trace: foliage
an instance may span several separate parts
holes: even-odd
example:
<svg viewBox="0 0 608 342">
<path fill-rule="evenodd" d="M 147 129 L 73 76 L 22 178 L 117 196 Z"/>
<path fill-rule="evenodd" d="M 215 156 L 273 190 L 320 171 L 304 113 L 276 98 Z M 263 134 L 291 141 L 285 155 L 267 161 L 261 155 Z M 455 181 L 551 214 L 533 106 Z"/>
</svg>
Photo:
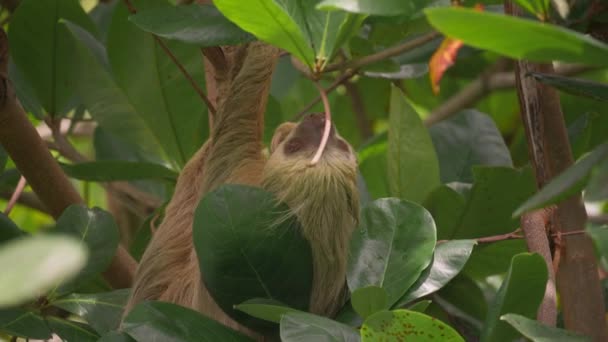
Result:
<svg viewBox="0 0 608 342">
<path fill-rule="evenodd" d="M 330 91 L 329 100 L 338 131 L 356 149 L 360 168 L 361 215 L 350 245 L 347 280 L 349 299 L 336 317 L 326 318 L 307 312 L 312 278 L 311 252 L 294 217 L 286 217 L 289 208 L 261 189 L 227 184 L 204 196 L 196 211 L 192 237 L 206 285 L 221 308 L 239 322 L 289 341 L 377 341 L 403 337 L 416 341 L 439 340 L 509 341 L 523 336 L 534 341 L 586 340 L 564 329 L 544 327 L 534 320 L 549 275 L 540 255 L 526 253 L 523 240 L 486 242 L 478 239 L 512 232 L 519 227 L 519 216 L 531 210 L 552 205 L 584 190 L 584 200 L 595 203 L 600 220 L 608 209 L 608 73 L 608 45 L 589 34 L 606 15 L 574 7 L 567 11 L 546 0 L 517 0 L 533 19 L 508 17 L 486 0 L 486 11 L 448 5 L 448 1 L 352 0 L 213 0 L 214 5 L 177 5 L 170 0 L 129 1 L 138 11 L 131 14 L 124 1 L 20 0 L 17 9 L 2 21 L 9 37 L 11 60 L 8 73 L 17 96 L 35 125 L 64 118 L 70 124 L 65 134 L 79 158 L 50 143 L 64 171 L 75 183 L 88 204 L 68 207 L 50 230 L 45 207 L 32 203 L 29 188 L 21 197 L 22 203 L 0 218 L 0 336 L 47 340 L 53 333 L 68 341 L 246 341 L 251 339 L 193 311 L 173 304 L 152 301 L 139 304 L 123 319 L 128 290 L 113 290 L 101 279 L 120 243 L 127 244 L 138 258 L 162 216 L 162 204 L 169 200 L 179 172 L 208 136 L 208 110 L 191 83 L 206 88 L 200 48 L 242 44 L 258 38 L 281 48 L 293 58 L 281 57 L 273 78 L 264 130 L 266 143 L 278 123 L 292 119 L 318 95 L 310 77 Z M 457 97 L 505 56 L 543 62 L 575 62 L 586 66 L 577 77 L 538 73 L 526 75 L 560 92 L 571 145 L 578 162 L 537 192 L 512 83 L 495 92 L 490 81 L 482 94 L 456 107 Z M 444 75 L 429 75 L 428 64 L 441 41 L 435 29 L 456 43 L 454 66 L 441 65 Z M 10 197 L 21 176 L 14 163 L 0 145 L 0 194 Z M 591 224 L 585 232 L 594 240 L 601 265 L 608 268 L 608 228 Z M 441 93 L 435 96 L 428 78 L 441 79 Z M 79 128 L 94 122 L 94 132 L 81 135 Z M 437 114 L 451 106 L 453 111 L 436 122 Z M 132 191 L 118 194 L 107 182 Z M 307 111 L 321 111 L 321 104 L 313 104 Z M 498 68 L 503 79 L 513 73 Z"/>
</svg>

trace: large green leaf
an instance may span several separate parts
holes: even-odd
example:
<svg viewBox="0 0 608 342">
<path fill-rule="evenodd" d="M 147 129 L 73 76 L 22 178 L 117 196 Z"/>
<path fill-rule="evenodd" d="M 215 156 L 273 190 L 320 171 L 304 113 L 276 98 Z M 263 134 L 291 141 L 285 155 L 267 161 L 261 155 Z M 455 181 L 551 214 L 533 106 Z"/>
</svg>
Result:
<svg viewBox="0 0 608 342">
<path fill-rule="evenodd" d="M 428 5 L 429 1 L 419 0 L 404 1 L 398 0 L 324 0 L 317 6 L 322 9 L 340 9 L 351 12 L 373 15 L 390 16 L 404 16 L 402 15 L 412 16 Z"/>
<path fill-rule="evenodd" d="M 387 163 L 388 135 L 385 133 L 375 137 L 365 145 L 361 147 L 358 153 L 359 169 L 365 180 L 368 190 L 373 198 L 389 197 L 389 187 L 387 177 Z"/>
<path fill-rule="evenodd" d="M 377 313 L 366 319 L 361 329 L 362 342 L 389 341 L 398 340 L 422 342 L 443 341 L 464 342 L 464 339 L 450 326 L 437 319 L 418 312 L 407 310 L 401 310 L 387 311 L 386 310 Z"/>
<path fill-rule="evenodd" d="M 5 242 L 21 236 L 25 233 L 7 216 L 3 213 L 0 213 L 0 246 Z"/>
<path fill-rule="evenodd" d="M 202 47 L 226 45 L 233 45 L 250 41 L 255 38 L 242 30 L 224 17 L 214 6 L 193 4 L 184 6 L 170 6 L 139 10 L 136 15 L 131 15 L 128 19 L 143 30 L 164 38 L 178 40 L 183 42 L 197 45 Z"/>
<path fill-rule="evenodd" d="M 115 181 L 125 181 L 143 179 L 156 179 L 174 181 L 177 179 L 178 174 L 174 171 L 156 163 L 121 161 L 117 160 L 115 161 L 102 161 L 86 162 L 75 164 L 62 164 L 61 166 L 68 176 L 81 180 L 102 182 Z"/>
<path fill-rule="evenodd" d="M 0 276 L 0 308 L 20 304 L 28 300 L 34 299 L 60 283 L 71 278 L 80 271 L 85 264 L 87 257 L 87 251 L 83 246 L 73 239 L 64 235 L 50 236 L 41 236 L 27 237 L 9 242 L 0 246 L 0 269 L 2 269 L 2 276 Z"/>
<path fill-rule="evenodd" d="M 217 0 L 213 3 L 228 19 L 236 24 L 244 30 L 253 34 L 260 39 L 284 49 L 292 54 L 302 61 L 312 69 L 315 62 L 314 59 L 315 53 L 306 36 L 306 30 L 299 26 L 292 16 L 294 14 L 287 11 L 287 5 L 294 4 L 291 9 L 298 9 L 295 1 L 286 0 L 277 2 L 273 0 L 257 0 L 244 2 L 239 0 Z"/>
<path fill-rule="evenodd" d="M 472 182 L 472 165 L 513 166 L 509 150 L 494 122 L 490 117 L 475 110 L 466 110 L 451 118 L 433 125 L 429 130 L 440 163 L 441 181 L 445 183 L 456 181 L 465 182 Z"/>
<path fill-rule="evenodd" d="M 252 341 L 251 339 L 193 310 L 175 304 L 163 302 L 148 301 L 135 306 L 129 313 L 122 323 L 122 330 L 140 342 L 158 341 L 187 342 L 210 342 L 225 341 L 229 342 Z"/>
<path fill-rule="evenodd" d="M 516 329 L 524 336 L 528 338 L 533 342 L 591 342 L 591 338 L 583 336 L 571 331 L 548 326 L 537 321 L 517 314 L 506 314 L 501 317 L 502 320 L 507 322 Z"/>
<path fill-rule="evenodd" d="M 372 285 L 379 286 L 385 289 L 388 295 L 388 306 L 393 305 L 410 287 L 431 262 L 436 240 L 435 226 L 431 216 L 423 207 L 413 203 L 393 198 L 375 200 L 362 210 L 360 225 L 353 235 L 350 247 L 347 281 L 352 293 L 357 289 Z"/>
<path fill-rule="evenodd" d="M 208 120 L 205 113 L 205 105 L 189 82 L 171 59 L 155 40 L 153 36 L 141 30 L 128 19 L 129 13 L 125 5 L 120 4 L 114 13 L 108 35 L 107 52 L 114 78 L 139 116 L 158 140 L 170 160 L 182 166 L 201 145 L 206 134 Z M 167 46 L 197 84 L 204 88 L 205 77 L 199 48 L 176 41 L 167 41 Z M 167 9 L 165 0 L 136 1 L 138 10 L 155 9 L 153 8 Z"/>
<path fill-rule="evenodd" d="M 608 160 L 608 143 L 604 143 L 596 148 L 590 153 L 584 156 L 573 165 L 558 176 L 553 179 L 538 192 L 526 201 L 514 211 L 513 216 L 516 217 L 528 211 L 546 206 L 550 204 L 556 203 L 572 195 L 581 191 L 585 185 L 589 174 L 593 168 L 599 163 Z"/>
<path fill-rule="evenodd" d="M 23 73 L 11 58 L 9 61 L 8 68 L 9 78 L 13 85 L 16 95 L 26 112 L 30 113 L 39 119 L 44 119 L 44 110 L 37 97 L 36 92 L 30 83 L 26 79 Z"/>
<path fill-rule="evenodd" d="M 289 210 L 286 205 L 277 205 L 273 195 L 258 188 L 241 185 L 224 185 L 204 197 L 196 209 L 193 226 L 193 238 L 205 284 L 215 300 L 224 311 L 245 324 L 255 324 L 254 320 L 241 312 L 235 311 L 233 306 L 252 298 L 267 298 L 279 301 L 297 309 L 304 310 L 308 308 L 312 279 L 312 258 L 309 244 L 299 232 L 300 227 L 295 217 L 284 217 Z"/>
<path fill-rule="evenodd" d="M 280 335 L 281 341 L 286 342 L 324 341 L 355 342 L 361 341 L 359 335 L 355 329 L 343 324 L 327 318 L 305 313 L 289 313 L 282 316 L 280 324 Z"/>
<path fill-rule="evenodd" d="M 10 335 L 26 338 L 46 340 L 51 338 L 51 332 L 44 318 L 37 312 L 21 308 L 10 308 L 6 309 L 0 309 L 0 331 L 1 331 Z"/>
<path fill-rule="evenodd" d="M 549 62 L 557 60 L 595 65 L 608 65 L 608 45 L 585 35 L 555 25 L 488 12 L 481 12 L 476 10 L 454 7 L 448 8 L 430 8 L 425 10 L 427 18 L 434 27 L 446 35 L 450 37 L 462 40 L 466 44 L 479 48 L 484 49 L 518 59 Z"/>
<path fill-rule="evenodd" d="M 457 230 L 460 219 L 466 208 L 466 201 L 465 197 L 447 185 L 442 185 L 431 193 L 424 203 L 424 207 L 431 213 L 435 222 L 437 230 L 437 239 L 440 240 L 448 239 L 452 238 L 452 234 Z"/>
<path fill-rule="evenodd" d="M 414 300 L 439 290 L 455 277 L 464 267 L 470 256 L 476 243 L 476 240 L 452 240 L 438 244 L 435 250 L 432 264 L 425 270 L 414 284 L 407 292 L 395 305 L 395 307 L 400 307 Z"/>
<path fill-rule="evenodd" d="M 608 226 L 591 226 L 587 228 L 587 233 L 593 240 L 597 250 L 600 262 L 604 268 L 608 268 Z"/>
<path fill-rule="evenodd" d="M 46 319 L 50 329 L 60 337 L 63 341 L 94 342 L 98 341 L 99 335 L 88 326 L 82 323 L 63 319 L 56 317 L 47 317 Z"/>
<path fill-rule="evenodd" d="M 117 226 L 111 214 L 99 208 L 89 209 L 82 205 L 72 205 L 64 210 L 62 214 L 58 219 L 53 234 L 69 234 L 81 240 L 88 248 L 90 252 L 90 256 L 85 266 L 72 283 L 63 285 L 59 292 L 66 292 L 91 279 L 107 268 L 115 254 L 116 249 L 119 241 L 119 235 Z"/>
<path fill-rule="evenodd" d="M 66 22 L 65 24 L 77 40 L 77 59 L 73 76 L 77 92 L 91 115 L 100 126 L 117 137 L 126 142 L 138 147 L 143 154 L 157 155 L 161 148 L 158 141 L 147 126 L 125 94 L 118 86 L 109 72 L 109 66 L 104 47 L 88 33 L 76 25 Z"/>
<path fill-rule="evenodd" d="M 451 305 L 461 311 L 460 317 L 466 320 L 476 328 L 481 329 L 483 319 L 487 316 L 487 303 L 482 290 L 477 282 L 462 273 L 460 273 L 443 288 L 432 297 L 439 301 L 443 300 Z"/>
<path fill-rule="evenodd" d="M 72 294 L 50 302 L 51 305 L 58 307 L 81 317 L 86 320 L 97 333 L 102 334 L 118 328 L 120 324 L 121 317 L 130 291 L 129 289 L 121 289 L 110 292 L 93 294 Z"/>
<path fill-rule="evenodd" d="M 421 121 L 420 117 L 398 87 L 392 86 L 391 92 L 388 139 L 388 178 L 391 195 L 397 197 L 413 201 L 421 204 L 435 188 L 440 185 L 439 163 L 428 131 Z"/>
<path fill-rule="evenodd" d="M 528 318 L 535 317 L 538 308 L 544 296 L 548 275 L 545 262 L 541 256 L 537 254 L 522 253 L 513 257 L 509 270 L 493 302 L 487 315 L 481 337 L 481 341 L 511 341 L 518 336 L 517 332 L 505 322 L 499 320 L 504 313 L 511 313 L 520 314 Z"/>
<path fill-rule="evenodd" d="M 72 73 L 74 49 L 73 39 L 62 24 L 57 23 L 59 19 L 66 19 L 79 25 L 88 31 L 94 33 L 95 29 L 94 24 L 84 11 L 77 0 L 21 0 L 16 10 L 12 15 L 9 36 L 9 40 L 11 56 L 27 81 L 35 91 L 38 99 L 47 112 L 52 115 L 60 115 L 67 109 L 77 87 L 69 77 Z"/>
<path fill-rule="evenodd" d="M 368 286 L 355 290 L 351 295 L 351 304 L 353 308 L 361 317 L 365 318 L 379 311 L 388 309 L 387 300 L 388 302 L 388 296 L 386 292 L 383 288 L 376 286 Z"/>
<path fill-rule="evenodd" d="M 586 80 L 548 74 L 536 73 L 531 73 L 530 75 L 540 82 L 546 84 L 550 85 L 562 91 L 575 95 L 586 97 L 600 101 L 608 101 L 608 84 Z"/>
<path fill-rule="evenodd" d="M 585 187 L 584 196 L 586 201 L 594 202 L 605 201 L 608 197 L 608 158 L 606 158 L 601 164 L 592 171 L 589 181 L 586 188 Z"/>
</svg>

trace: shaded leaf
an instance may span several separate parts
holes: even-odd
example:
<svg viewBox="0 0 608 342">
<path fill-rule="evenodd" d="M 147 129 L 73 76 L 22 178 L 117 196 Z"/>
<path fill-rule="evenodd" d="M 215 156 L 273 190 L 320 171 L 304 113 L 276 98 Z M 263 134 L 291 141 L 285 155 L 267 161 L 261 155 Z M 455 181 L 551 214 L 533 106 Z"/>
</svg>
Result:
<svg viewBox="0 0 608 342">
<path fill-rule="evenodd" d="M 505 314 L 500 319 L 507 322 L 516 329 L 524 336 L 535 342 L 582 342 L 586 341 L 590 342 L 591 338 L 580 335 L 568 330 L 547 326 L 535 320 L 527 318 L 527 317 L 515 314 Z"/>
<path fill-rule="evenodd" d="M 75 90 L 75 85 L 70 78 L 73 65 L 74 45 L 73 41 L 63 24 L 58 23 L 59 19 L 69 20 L 84 28 L 88 32 L 95 33 L 94 24 L 84 11 L 77 0 L 25 0 L 19 2 L 19 6 L 11 16 L 11 23 L 9 33 L 10 52 L 12 57 L 25 79 L 34 90 L 38 100 L 50 115 L 60 115 L 67 110 Z"/>
<path fill-rule="evenodd" d="M 552 180 L 539 191 L 518 207 L 513 214 L 514 218 L 528 211 L 546 206 L 550 204 L 556 203 L 567 198 L 576 193 L 580 192 L 587 182 L 587 178 L 593 167 L 604 160 L 608 160 L 608 143 L 604 143 L 596 148 L 590 153 L 582 157 L 578 161 Z"/>
<path fill-rule="evenodd" d="M 113 331 L 108 333 L 101 336 L 99 340 L 96 341 L 98 342 L 134 342 L 135 340 L 129 335 L 123 332 L 119 332 Z"/>
<path fill-rule="evenodd" d="M 204 5 L 192 4 L 194 5 L 160 7 L 143 10 L 139 10 L 135 15 L 131 15 L 128 19 L 143 30 L 168 39 L 173 39 L 203 47 L 226 45 L 234 45 L 251 41 L 255 38 L 250 34 L 244 31 L 228 20 L 212 5 Z"/>
<path fill-rule="evenodd" d="M 361 329 L 362 342 L 366 342 L 392 340 L 410 340 L 419 342 L 434 341 L 460 341 L 464 342 L 464 340 L 452 327 L 434 318 L 418 312 L 407 310 L 400 310 L 386 311 L 386 310 L 377 313 L 366 319 Z"/>
<path fill-rule="evenodd" d="M 134 162 L 117 160 L 115 161 L 100 161 L 86 162 L 75 164 L 62 164 L 61 166 L 68 176 L 81 180 L 101 182 L 114 181 L 125 181 L 143 179 L 159 179 L 163 180 L 176 181 L 178 174 L 174 171 L 158 164 L 143 162 Z"/>
<path fill-rule="evenodd" d="M 400 90 L 396 86 L 392 86 L 390 105 L 388 143 L 388 176 L 391 195 L 397 197 L 413 201 L 421 204 L 435 188 L 440 185 L 439 165 L 429 133 L 419 116 Z"/>
<path fill-rule="evenodd" d="M 2 244 L 0 248 L 0 268 L 3 274 L 0 278 L 0 308 L 16 305 L 36 298 L 60 283 L 71 278 L 81 270 L 87 259 L 87 252 L 84 247 L 72 238 L 62 235 L 53 236 L 46 235 L 26 237 Z"/>
<path fill-rule="evenodd" d="M 451 240 L 437 245 L 431 265 L 424 271 L 418 279 L 407 292 L 393 307 L 399 307 L 406 304 L 411 301 L 439 290 L 455 277 L 464 267 L 470 256 L 476 243 L 476 240 Z"/>
<path fill-rule="evenodd" d="M 98 340 L 99 336 L 98 334 L 85 324 L 68 320 L 63 319 L 56 317 L 47 317 L 46 319 L 50 329 L 65 341 L 69 341 L 88 342 L 88 341 L 95 342 Z"/>
<path fill-rule="evenodd" d="M 61 216 L 57 219 L 56 226 L 51 234 L 68 234 L 77 238 L 87 246 L 90 252 L 90 256 L 85 266 L 74 280 L 68 284 L 63 285 L 59 291 L 63 293 L 68 292 L 72 289 L 88 281 L 107 268 L 115 254 L 119 239 L 118 229 L 112 215 L 105 211 L 99 208 L 89 209 L 82 205 L 72 205 L 64 210 Z"/>
<path fill-rule="evenodd" d="M 376 286 L 366 286 L 368 287 L 359 288 L 351 294 L 351 303 L 356 312 L 362 317 L 366 318 L 376 312 L 383 310 L 388 309 L 388 296 L 386 291 L 380 287 Z"/>
<path fill-rule="evenodd" d="M 0 247 L 4 243 L 20 236 L 24 235 L 24 232 L 7 216 L 3 213 L 0 212 Z"/>
<path fill-rule="evenodd" d="M 277 300 L 295 309 L 304 310 L 308 309 L 312 280 L 312 258 L 309 244 L 299 232 L 300 226 L 294 217 L 284 217 L 289 210 L 286 205 L 277 205 L 273 195 L 259 188 L 235 184 L 222 186 L 206 195 L 200 202 L 196 210 L 193 225 L 193 238 L 199 261 L 199 265 L 207 288 L 220 307 L 233 318 L 244 324 L 257 324 L 258 321 L 243 313 L 234 310 L 233 306 L 252 298 L 267 298 Z"/>
<path fill-rule="evenodd" d="M 252 341 L 250 338 L 223 325 L 193 310 L 174 304 L 163 302 L 148 301 L 139 304 L 133 308 L 124 320 L 122 326 L 122 330 L 140 342 L 157 341 L 179 341 L 192 342 L 243 341 Z"/>
<path fill-rule="evenodd" d="M 407 306 L 407 310 L 419 312 L 424 313 L 424 312 L 432 302 L 431 300 L 422 300 L 415 303 L 408 307 Z"/>
<path fill-rule="evenodd" d="M 275 323 L 280 323 L 280 320 L 283 315 L 290 312 L 301 312 L 301 311 L 291 308 L 280 302 L 264 298 L 248 300 L 235 306 L 235 309 L 246 313 L 251 316 Z"/>
<path fill-rule="evenodd" d="M 4 332 L 10 335 L 28 338 L 46 340 L 51 338 L 51 332 L 45 320 L 39 313 L 21 308 L 10 308 L 6 309 L 0 309 L 0 331 Z"/>
<path fill-rule="evenodd" d="M 445 183 L 457 181 L 462 182 L 473 182 L 472 167 L 476 165 L 501 166 L 513 166 L 509 150 L 504 141 L 501 134 L 492 118 L 475 110 L 465 110 L 447 120 L 442 121 L 432 126 L 429 130 L 440 164 L 441 181 Z"/>
<path fill-rule="evenodd" d="M 524 315 L 529 318 L 535 317 L 538 308 L 544 296 L 548 275 L 545 262 L 541 256 L 537 254 L 524 253 L 513 256 L 509 270 L 490 308 L 486 318 L 481 336 L 481 341 L 511 341 L 518 336 L 517 332 L 505 322 L 498 320 L 504 313 L 512 313 Z"/>
<path fill-rule="evenodd" d="M 311 339 L 326 341 L 333 341 L 356 342 L 360 341 L 359 334 L 355 329 L 327 318 L 307 313 L 289 313 L 282 316 L 280 324 L 280 337 L 282 342 L 298 342 L 311 341 Z"/>
<path fill-rule="evenodd" d="M 589 181 L 586 188 L 585 187 L 584 196 L 586 201 L 595 202 L 602 201 L 608 199 L 608 157 L 599 166 L 592 171 Z"/>
<path fill-rule="evenodd" d="M 375 137 L 370 141 L 359 149 L 358 153 L 359 169 L 366 182 L 367 188 L 373 198 L 389 197 L 389 188 L 387 176 L 387 161 L 388 139 L 388 135 L 385 133 Z"/>
<path fill-rule="evenodd" d="M 587 234 L 592 238 L 598 253 L 600 263 L 601 263 L 604 268 L 608 268 L 608 226 L 589 226 L 587 229 Z"/>
<path fill-rule="evenodd" d="M 65 310 L 81 317 L 86 320 L 97 333 L 102 334 L 112 330 L 116 330 L 119 326 L 123 311 L 129 295 L 130 289 L 121 289 L 110 292 L 93 294 L 72 294 L 53 301 L 50 304 Z"/>
<path fill-rule="evenodd" d="M 416 280 L 425 268 L 430 264 L 436 240 L 435 228 L 434 223 L 429 213 L 422 207 L 413 203 L 392 198 L 375 200 L 361 211 L 360 225 L 353 235 L 350 246 L 349 261 L 347 277 L 349 289 L 353 292 L 357 289 L 372 285 L 379 286 L 386 290 L 388 297 L 388 306 L 393 305 Z"/>
<path fill-rule="evenodd" d="M 608 85 L 603 83 L 595 82 L 586 80 L 554 75 L 538 73 L 531 73 L 530 75 L 540 82 L 551 86 L 570 94 L 586 97 L 600 101 L 608 101 Z"/>
<path fill-rule="evenodd" d="M 448 8 L 428 8 L 424 11 L 430 23 L 438 30 L 450 37 L 462 40 L 466 44 L 517 59 L 524 59 L 541 62 L 549 62 L 557 60 L 595 65 L 608 65 L 608 46 L 588 36 L 557 26 L 490 12 L 481 12 L 469 9 L 454 7 Z M 478 29 L 483 26 L 483 30 Z"/>
</svg>

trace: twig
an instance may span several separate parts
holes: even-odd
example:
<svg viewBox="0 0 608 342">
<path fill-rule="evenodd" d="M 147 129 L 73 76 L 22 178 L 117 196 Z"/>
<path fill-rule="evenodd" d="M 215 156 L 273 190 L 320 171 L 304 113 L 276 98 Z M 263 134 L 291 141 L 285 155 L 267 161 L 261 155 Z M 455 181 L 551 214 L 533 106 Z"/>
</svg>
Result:
<svg viewBox="0 0 608 342">
<path fill-rule="evenodd" d="M 21 176 L 13 193 L 8 202 L 4 212 L 6 216 L 8 216 L 20 197 L 27 183 L 25 177 Z"/>
<path fill-rule="evenodd" d="M 320 94 L 321 98 L 323 102 L 325 114 L 325 125 L 323 135 L 319 146 L 313 158 L 310 163 L 310 166 L 314 166 L 319 161 L 326 146 L 328 141 L 331 129 L 332 124 L 331 119 L 331 110 L 326 92 L 318 83 L 319 82 L 314 82 L 314 83 L 318 90 Z"/>
<path fill-rule="evenodd" d="M 515 75 L 511 72 L 500 72 L 492 67 L 484 72 L 459 92 L 455 94 L 445 101 L 438 107 L 434 109 L 424 121 L 427 127 L 446 119 L 451 116 L 471 106 L 496 90 L 507 89 L 515 87 Z M 574 75 L 591 69 L 587 66 L 566 64 L 561 66 L 555 70 L 554 74 L 566 76 Z"/>
<path fill-rule="evenodd" d="M 330 72 L 339 70 L 356 69 L 399 55 L 419 47 L 440 36 L 438 32 L 432 32 L 405 42 L 402 44 L 394 46 L 373 54 L 341 63 L 329 65 L 321 72 Z"/>
<path fill-rule="evenodd" d="M 203 91 L 177 58 L 161 39 L 156 35 L 152 34 L 155 40 L 167 55 L 173 62 L 178 68 L 194 89 L 206 105 L 210 113 L 214 116 L 216 111 L 214 107 Z M 128 9 L 131 14 L 136 14 L 137 10 L 134 6 L 130 0 L 124 0 L 125 3 Z"/>
<path fill-rule="evenodd" d="M 329 87 L 324 90 L 325 94 L 329 94 L 339 86 L 346 82 L 356 74 L 352 71 L 347 71 L 341 76 L 332 83 Z M 292 120 L 294 121 L 298 120 L 304 115 L 315 105 L 322 100 L 320 95 L 312 101 L 302 109 L 299 113 L 294 116 Z"/>
</svg>

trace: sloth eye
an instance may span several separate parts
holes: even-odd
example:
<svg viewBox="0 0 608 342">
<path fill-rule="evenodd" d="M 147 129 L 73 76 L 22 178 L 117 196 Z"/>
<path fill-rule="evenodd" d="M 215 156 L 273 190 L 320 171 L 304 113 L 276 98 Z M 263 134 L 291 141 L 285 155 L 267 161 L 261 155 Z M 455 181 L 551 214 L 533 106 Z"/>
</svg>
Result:
<svg viewBox="0 0 608 342">
<path fill-rule="evenodd" d="M 297 152 L 302 149 L 303 145 L 302 141 L 300 139 L 294 138 L 287 142 L 284 148 L 285 155 L 286 154 L 292 154 Z"/>
</svg>

